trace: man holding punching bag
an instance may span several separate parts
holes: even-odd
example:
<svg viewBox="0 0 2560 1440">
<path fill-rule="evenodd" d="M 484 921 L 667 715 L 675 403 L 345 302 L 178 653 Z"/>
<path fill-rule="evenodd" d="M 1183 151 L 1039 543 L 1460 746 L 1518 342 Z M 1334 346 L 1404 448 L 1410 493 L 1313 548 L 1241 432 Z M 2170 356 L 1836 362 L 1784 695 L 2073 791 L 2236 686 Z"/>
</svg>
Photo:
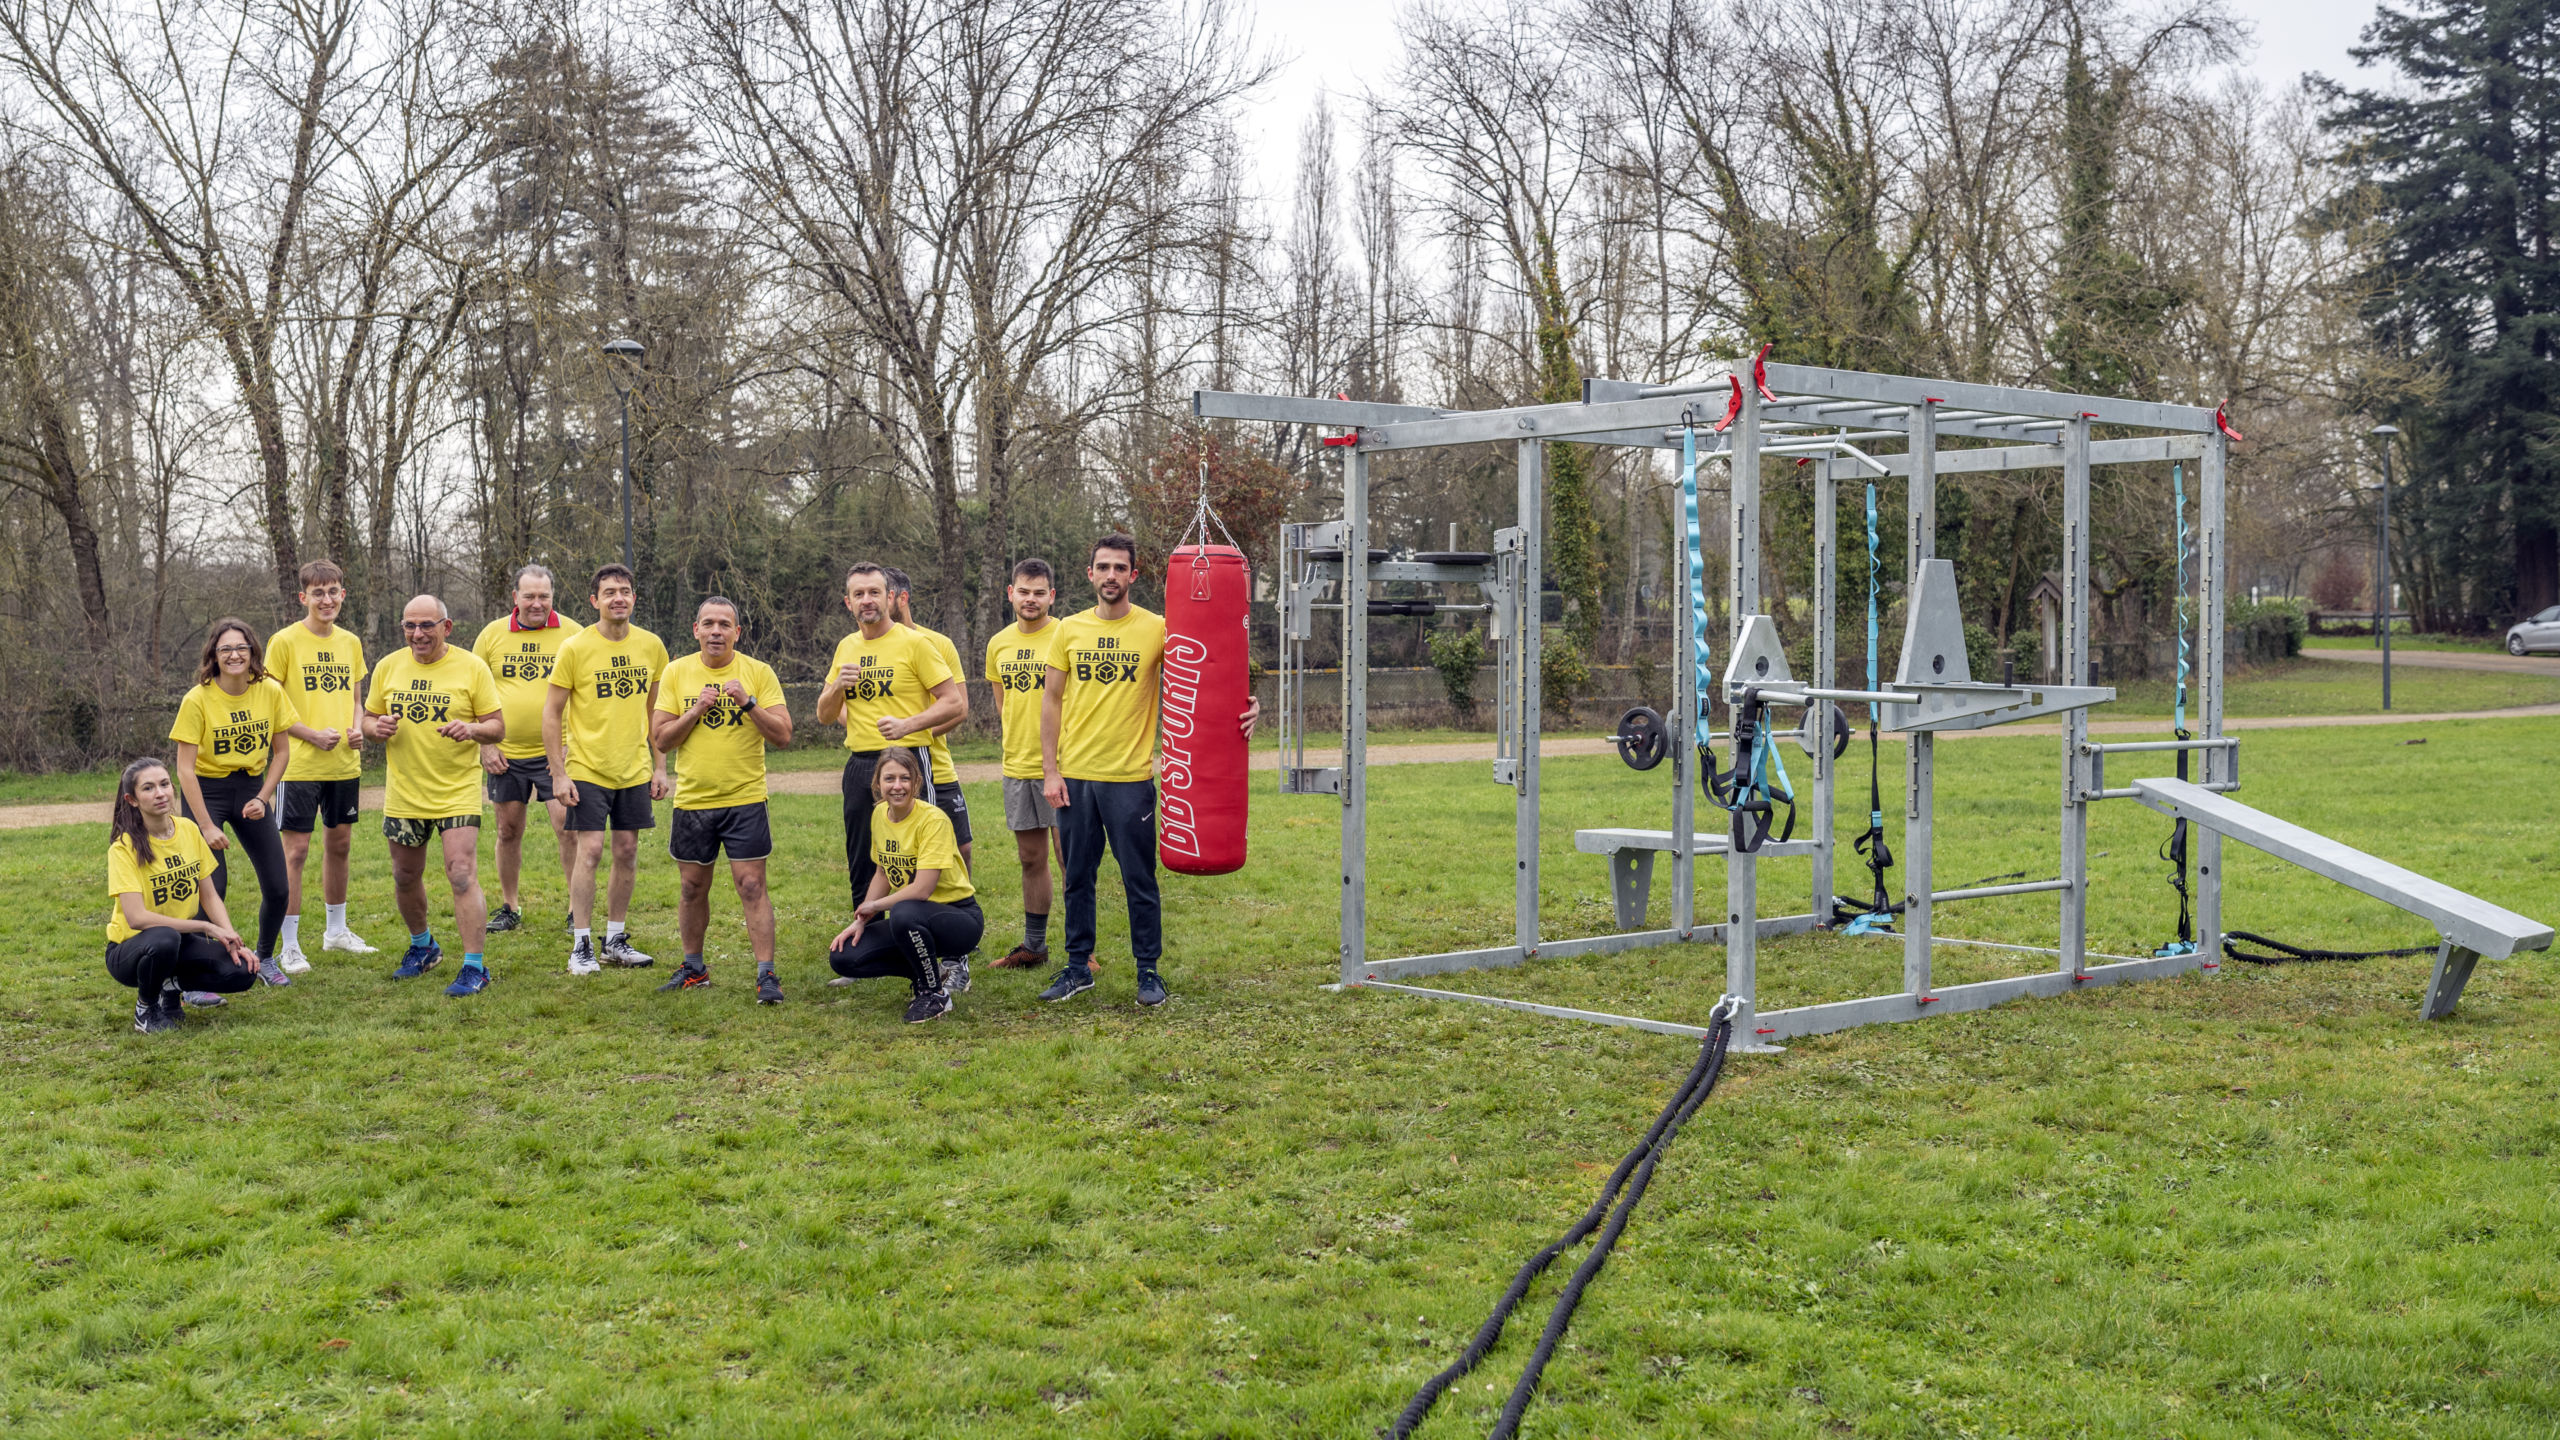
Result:
<svg viewBox="0 0 2560 1440">
<path fill-rule="evenodd" d="M 1049 652 L 1040 728 L 1044 798 L 1055 810 L 1064 867 L 1066 964 L 1040 998 L 1056 1003 L 1093 989 L 1091 963 L 1096 943 L 1096 890 L 1099 866 L 1106 846 L 1119 862 L 1128 909 L 1139 1004 L 1156 1007 L 1169 998 L 1160 975 L 1162 944 L 1157 862 L 1155 759 L 1166 631 L 1163 617 L 1131 603 L 1128 590 L 1136 576 L 1135 541 L 1117 532 L 1095 541 L 1086 573 L 1098 600 L 1094 607 L 1057 623 Z M 1249 735 L 1260 714 L 1257 699 L 1241 712 L 1240 729 Z"/>
</svg>

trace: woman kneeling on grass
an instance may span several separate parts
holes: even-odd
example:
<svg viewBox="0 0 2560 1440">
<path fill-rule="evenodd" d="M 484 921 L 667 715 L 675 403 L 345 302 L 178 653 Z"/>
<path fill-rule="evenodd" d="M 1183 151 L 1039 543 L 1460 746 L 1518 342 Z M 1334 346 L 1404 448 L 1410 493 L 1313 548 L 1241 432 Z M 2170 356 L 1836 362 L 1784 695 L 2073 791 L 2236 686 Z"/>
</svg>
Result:
<svg viewBox="0 0 2560 1440">
<path fill-rule="evenodd" d="M 916 802 L 925 779 L 912 751 L 894 747 L 881 752 L 871 781 L 878 804 L 871 822 L 871 852 L 877 868 L 854 920 L 835 938 L 828 961 L 845 978 L 908 977 L 915 995 L 904 1015 L 908 1023 L 928 1022 L 950 1011 L 953 993 L 968 988 L 965 957 L 978 945 L 985 923 L 949 816 L 937 806 Z"/>
<path fill-rule="evenodd" d="M 216 859 L 196 823 L 178 815 L 178 793 L 168 765 L 154 757 L 129 763 L 121 776 L 111 822 L 113 839 L 107 853 L 107 887 L 114 906 L 107 923 L 106 967 L 114 979 L 137 990 L 134 1029 L 154 1034 L 182 1023 L 181 994 L 195 992 L 219 1004 L 218 993 L 247 990 L 258 978 L 257 961 L 230 923 L 222 898 L 209 883 Z"/>
</svg>

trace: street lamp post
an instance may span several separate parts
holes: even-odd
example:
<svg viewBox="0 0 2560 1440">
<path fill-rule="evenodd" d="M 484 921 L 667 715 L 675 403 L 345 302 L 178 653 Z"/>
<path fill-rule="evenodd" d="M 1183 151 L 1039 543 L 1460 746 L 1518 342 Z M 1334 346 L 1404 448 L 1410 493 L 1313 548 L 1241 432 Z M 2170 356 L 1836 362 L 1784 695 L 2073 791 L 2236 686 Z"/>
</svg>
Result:
<svg viewBox="0 0 2560 1440">
<path fill-rule="evenodd" d="M 622 562 L 626 569 L 634 565 L 631 455 L 628 414 L 630 387 L 624 368 L 626 364 L 635 369 L 646 352 L 642 343 L 627 337 L 619 337 L 601 347 L 611 361 L 609 371 L 621 402 L 621 468 Z"/>
<path fill-rule="evenodd" d="M 2381 444 L 2383 475 L 2379 503 L 2378 575 L 2376 585 L 2377 630 L 2382 652 L 2382 709 L 2391 710 L 2391 627 L 2393 619 L 2392 588 L 2389 544 L 2390 536 L 2389 514 L 2392 479 L 2392 441 L 2400 432 L 2396 426 L 2383 423 L 2370 432 Z"/>
</svg>

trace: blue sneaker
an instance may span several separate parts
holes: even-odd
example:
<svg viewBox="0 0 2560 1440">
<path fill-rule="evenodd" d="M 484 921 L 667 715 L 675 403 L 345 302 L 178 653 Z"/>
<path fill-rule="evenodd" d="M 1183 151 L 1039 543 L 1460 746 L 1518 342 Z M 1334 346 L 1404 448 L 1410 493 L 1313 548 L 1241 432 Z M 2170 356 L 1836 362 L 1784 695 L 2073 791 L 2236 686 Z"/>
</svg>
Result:
<svg viewBox="0 0 2560 1440">
<path fill-rule="evenodd" d="M 485 966 L 466 965 L 461 969 L 456 978 L 444 991 L 445 996 L 458 998 L 477 995 L 486 988 L 494 977 Z"/>
<path fill-rule="evenodd" d="M 441 961 L 441 948 L 431 940 L 423 945 L 413 942 L 406 949 L 393 978 L 398 979 L 412 979 L 417 978 Z"/>
</svg>

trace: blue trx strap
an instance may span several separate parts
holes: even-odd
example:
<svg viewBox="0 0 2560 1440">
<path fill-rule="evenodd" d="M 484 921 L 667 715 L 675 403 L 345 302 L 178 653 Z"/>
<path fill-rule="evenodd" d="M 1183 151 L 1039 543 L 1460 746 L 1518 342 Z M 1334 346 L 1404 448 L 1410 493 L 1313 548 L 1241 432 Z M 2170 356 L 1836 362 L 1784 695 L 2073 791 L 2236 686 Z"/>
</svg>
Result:
<svg viewBox="0 0 2560 1440">
<path fill-rule="evenodd" d="M 1693 740 L 1705 762 L 1701 767 L 1702 776 L 1712 775 L 1710 704 L 1713 691 L 1697 477 L 1697 454 L 1694 420 L 1684 427 L 1682 481 L 1682 494 L 1687 551 L 1695 693 L 1692 710 Z"/>
<path fill-rule="evenodd" d="M 2190 541 L 2186 523 L 2182 465 L 2173 465 L 2172 474 L 2176 545 L 2176 587 L 2173 612 L 2177 635 L 2176 668 L 2173 707 L 2173 731 L 2179 742 L 2192 738 L 2186 724 L 2187 687 L 2191 671 L 2191 653 L 2188 629 L 2188 588 L 2187 563 Z M 2187 875 L 2188 825 L 2184 818 L 2174 819 L 2171 834 L 2157 854 L 2171 867 L 2169 881 L 2180 900 L 2177 938 L 2157 948 L 2155 954 L 2163 957 L 2197 953 L 2192 927 L 2192 904 Z M 2178 750 L 2176 761 L 2177 778 L 2188 779 L 2190 751 Z"/>
<path fill-rule="evenodd" d="M 1868 910 L 1849 919 L 1842 933 L 1853 935 L 1873 933 L 1891 925 L 1895 910 L 1884 877 L 1894 862 L 1884 836 L 1880 794 L 1880 755 L 1876 707 L 1869 703 L 1870 773 L 1870 823 L 1866 834 L 1856 842 L 1856 849 L 1866 855 L 1874 883 Z M 1876 485 L 1871 480 L 1866 485 L 1865 510 L 1868 575 L 1866 626 L 1866 688 L 1871 692 L 1879 689 L 1879 618 L 1880 560 Z"/>
</svg>

